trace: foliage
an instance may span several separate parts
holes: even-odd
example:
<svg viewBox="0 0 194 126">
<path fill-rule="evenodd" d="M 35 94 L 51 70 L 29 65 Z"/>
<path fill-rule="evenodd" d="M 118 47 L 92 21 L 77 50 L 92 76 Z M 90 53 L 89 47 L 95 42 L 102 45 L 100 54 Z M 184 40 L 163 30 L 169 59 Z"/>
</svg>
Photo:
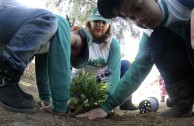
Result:
<svg viewBox="0 0 194 126">
<path fill-rule="evenodd" d="M 68 16 L 71 26 L 75 25 L 79 25 L 84 27 L 87 21 L 91 11 L 94 7 L 96 7 L 97 0 L 46 0 L 49 1 L 46 6 L 52 8 L 52 10 L 57 10 L 58 14 L 62 15 L 62 16 L 66 17 Z M 113 33 L 113 37 L 117 39 L 120 43 L 122 50 L 123 50 L 125 50 L 125 37 L 123 33 L 126 31 L 130 31 L 131 34 L 128 35 L 132 37 L 135 39 L 140 37 L 140 31 L 139 29 L 134 27 L 133 23 L 130 21 L 126 21 L 120 18 L 116 18 L 111 21 L 111 24 Z M 122 54 L 123 57 L 125 54 L 125 52 L 123 51 Z M 50 3 L 51 5 L 48 4 Z M 56 9 L 53 9 L 54 8 Z"/>
<path fill-rule="evenodd" d="M 106 89 L 106 83 L 103 82 L 105 81 L 100 81 L 99 84 L 96 80 L 96 76 L 95 76 L 90 73 L 81 72 L 81 73 L 72 79 L 70 91 L 70 95 L 71 97 L 68 102 L 69 108 L 72 113 L 72 109 L 73 111 L 73 113 L 78 113 L 82 111 L 84 111 L 84 109 L 91 108 L 93 108 L 101 105 L 101 104 L 105 99 L 108 93 L 108 92 Z"/>
<path fill-rule="evenodd" d="M 57 8 L 60 14 L 65 16 L 68 15 L 73 23 L 73 24 L 78 25 L 85 26 L 85 24 L 88 18 L 91 11 L 94 7 L 96 7 L 97 0 L 51 0 L 54 7 Z M 125 21 L 120 18 L 115 18 L 117 19 L 113 20 L 111 24 L 113 28 L 113 33 L 114 35 L 120 42 L 122 44 L 124 39 L 123 32 L 127 31 L 131 31 L 131 36 L 135 38 L 141 37 L 140 36 L 140 31 L 134 28 L 131 22 L 129 21 Z"/>
<path fill-rule="evenodd" d="M 138 29 L 134 28 L 134 26 L 132 22 L 128 20 L 124 20 L 120 18 L 116 18 L 112 20 L 112 25 L 114 36 L 119 40 L 121 44 L 124 43 L 124 37 L 123 33 L 126 31 L 130 31 L 131 32 L 131 36 L 134 38 L 139 38 L 140 36 L 140 31 Z"/>
</svg>

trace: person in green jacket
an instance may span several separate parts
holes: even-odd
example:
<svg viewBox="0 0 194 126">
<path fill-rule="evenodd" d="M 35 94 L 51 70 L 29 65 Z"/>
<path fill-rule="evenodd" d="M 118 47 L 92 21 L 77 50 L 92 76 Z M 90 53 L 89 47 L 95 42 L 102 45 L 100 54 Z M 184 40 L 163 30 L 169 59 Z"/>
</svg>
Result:
<svg viewBox="0 0 194 126">
<path fill-rule="evenodd" d="M 37 83 L 40 95 L 40 97 L 43 102 L 52 99 L 52 105 L 48 106 L 43 106 L 43 110 L 53 113 L 65 113 L 67 110 L 67 101 L 70 96 L 70 69 L 71 65 L 74 67 L 79 68 L 83 67 L 88 61 L 89 53 L 88 44 L 92 41 L 92 37 L 88 31 L 81 27 L 74 27 L 70 32 L 69 22 L 64 18 L 49 11 L 44 9 L 32 8 L 17 4 L 10 6 L 7 4 L 2 4 L 0 7 L 1 8 L 0 15 L 0 81 L 0 106 L 4 108 L 9 111 L 29 113 L 33 113 L 36 112 L 35 102 L 34 104 L 33 96 L 23 91 L 18 84 L 22 75 L 28 64 L 35 56 L 36 73 Z"/>
<path fill-rule="evenodd" d="M 190 38 L 190 25 L 191 13 L 194 6 L 194 0 L 178 0 L 174 1 L 168 0 L 98 0 L 97 6 L 99 12 L 103 17 L 107 18 L 111 18 L 120 17 L 126 20 L 130 20 L 140 28 L 149 29 L 154 30 L 150 36 L 144 32 L 139 45 L 139 50 L 134 62 L 132 64 L 129 69 L 124 76 L 120 81 L 117 87 L 113 90 L 105 101 L 100 108 L 95 109 L 83 114 L 78 115 L 77 117 L 82 118 L 88 118 L 92 120 L 99 118 L 105 118 L 112 110 L 118 106 L 130 95 L 138 88 L 150 71 L 155 63 L 159 71 L 165 82 L 165 87 L 170 99 L 173 104 L 172 108 L 160 113 L 160 116 L 180 118 L 189 117 L 192 115 L 192 108 L 194 96 L 194 52 L 192 48 L 192 41 L 189 39 L 194 37 L 192 36 Z M 191 29 L 192 35 L 194 30 L 194 29 Z"/>
<path fill-rule="evenodd" d="M 78 68 L 82 68 L 83 67 L 87 64 L 89 56 L 89 50 L 88 46 L 91 44 L 93 39 L 91 35 L 87 30 L 82 27 L 78 26 L 73 26 L 70 30 L 70 37 L 68 41 L 67 42 L 71 41 L 70 42 L 70 49 L 62 45 L 65 41 L 64 41 L 68 37 L 63 35 L 69 30 L 66 30 L 65 25 L 69 26 L 70 25 L 64 23 L 68 21 L 66 19 L 60 16 L 57 16 L 58 22 L 58 29 L 56 33 L 57 34 L 53 36 L 53 40 L 51 40 L 51 43 L 57 43 L 55 44 L 52 49 L 52 44 L 50 44 L 50 48 L 48 53 L 44 53 L 38 54 L 35 55 L 35 61 L 36 77 L 37 85 L 39 93 L 39 96 L 41 100 L 42 109 L 46 110 L 47 112 L 54 113 L 62 113 L 66 112 L 68 107 L 67 102 L 69 100 L 70 96 L 70 75 L 71 77 L 70 71 L 70 67 Z M 70 50 L 70 57 L 66 58 L 62 55 L 63 53 L 68 51 Z M 49 52 L 53 51 L 53 53 L 52 54 Z M 61 45 L 59 43 L 63 43 Z M 60 51 L 64 51 L 64 52 L 60 52 Z"/>
<path fill-rule="evenodd" d="M 109 70 L 112 72 L 111 73 L 107 80 L 107 86 L 106 86 L 109 91 L 113 90 L 117 85 L 121 77 L 128 68 L 128 62 L 125 60 L 121 61 L 121 56 L 120 45 L 118 41 L 113 37 L 112 28 L 110 19 L 103 18 L 99 13 L 97 9 L 97 7 L 96 7 L 91 10 L 90 18 L 89 16 L 87 23 L 86 21 L 86 28 L 91 34 L 93 38 L 93 40 L 90 46 L 89 47 L 89 59 L 87 64 L 81 69 L 74 69 L 74 72 L 79 72 L 83 70 L 87 72 L 89 72 L 96 76 L 98 76 L 101 70 Z M 133 105 L 132 100 L 132 96 L 131 96 L 121 105 L 120 109 L 131 110 L 137 110 L 137 107 Z M 121 65 L 122 62 L 122 67 Z"/>
</svg>

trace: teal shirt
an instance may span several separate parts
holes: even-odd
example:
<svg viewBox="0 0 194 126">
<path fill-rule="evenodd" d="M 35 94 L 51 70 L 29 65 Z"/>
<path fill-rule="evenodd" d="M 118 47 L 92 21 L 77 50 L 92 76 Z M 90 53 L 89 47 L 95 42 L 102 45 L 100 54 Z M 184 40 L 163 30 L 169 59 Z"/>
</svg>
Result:
<svg viewBox="0 0 194 126">
<path fill-rule="evenodd" d="M 110 50 L 109 55 L 107 63 L 108 69 L 109 67 L 112 71 L 112 73 L 109 77 L 108 83 L 108 87 L 106 88 L 110 89 L 110 91 L 114 89 L 117 85 L 120 80 L 120 73 L 121 61 L 120 63 L 121 59 L 121 52 L 119 43 L 116 39 L 112 39 L 111 46 L 110 44 L 110 48 L 111 52 Z"/>
<path fill-rule="evenodd" d="M 56 32 L 50 41 L 50 45 L 48 53 L 44 54 L 41 54 L 37 55 L 35 60 L 36 66 L 36 76 L 39 93 L 41 100 L 47 100 L 49 101 L 52 97 L 52 110 L 56 112 L 66 112 L 67 110 L 67 101 L 69 100 L 70 96 L 70 55 L 71 51 L 70 40 L 70 27 L 68 21 L 64 18 L 60 16 L 57 16 L 58 20 L 58 28 Z"/>
</svg>

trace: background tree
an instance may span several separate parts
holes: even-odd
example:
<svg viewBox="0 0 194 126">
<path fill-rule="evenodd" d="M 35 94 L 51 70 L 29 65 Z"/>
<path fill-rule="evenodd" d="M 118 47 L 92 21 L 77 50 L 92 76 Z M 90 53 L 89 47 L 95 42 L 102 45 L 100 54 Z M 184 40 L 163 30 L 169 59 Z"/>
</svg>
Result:
<svg viewBox="0 0 194 126">
<path fill-rule="evenodd" d="M 85 26 L 85 24 L 91 12 L 91 11 L 96 5 L 97 0 L 48 0 L 47 3 L 47 7 L 61 15 L 66 17 L 68 14 L 68 17 L 72 25 L 78 25 Z M 111 24 L 113 27 L 113 31 L 114 37 L 116 37 L 119 41 L 121 45 L 122 48 L 126 47 L 123 45 L 125 44 L 124 39 L 124 34 L 122 34 L 126 31 L 130 31 L 132 37 L 135 38 L 139 38 L 140 36 L 140 30 L 134 27 L 130 21 L 125 21 L 119 18 L 116 18 L 112 20 Z"/>
</svg>

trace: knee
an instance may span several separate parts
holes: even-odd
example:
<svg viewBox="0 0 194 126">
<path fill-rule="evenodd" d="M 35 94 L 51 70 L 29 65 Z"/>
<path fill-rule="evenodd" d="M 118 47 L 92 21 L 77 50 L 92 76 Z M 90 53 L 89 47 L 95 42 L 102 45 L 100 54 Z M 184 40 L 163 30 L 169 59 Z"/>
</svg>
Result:
<svg viewBox="0 0 194 126">
<path fill-rule="evenodd" d="M 125 69 L 123 68 L 128 69 L 130 65 L 130 62 L 127 60 L 121 60 L 121 68 Z"/>
<path fill-rule="evenodd" d="M 130 62 L 127 60 L 122 60 L 121 63 L 121 70 L 120 77 L 122 77 L 126 72 L 129 68 L 130 66 Z"/>
</svg>

